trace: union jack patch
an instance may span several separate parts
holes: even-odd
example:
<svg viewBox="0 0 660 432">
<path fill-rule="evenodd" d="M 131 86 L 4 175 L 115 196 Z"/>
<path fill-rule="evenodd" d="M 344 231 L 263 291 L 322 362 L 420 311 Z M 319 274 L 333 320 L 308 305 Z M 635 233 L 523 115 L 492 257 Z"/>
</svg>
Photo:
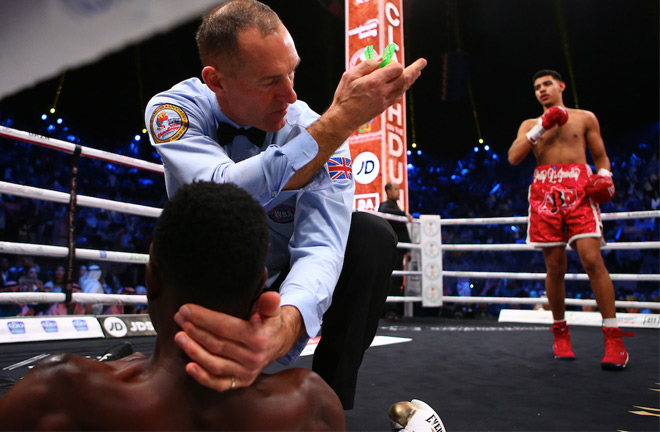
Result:
<svg viewBox="0 0 660 432">
<path fill-rule="evenodd" d="M 328 167 L 329 174 L 332 181 L 341 180 L 352 180 L 352 162 L 350 158 L 338 157 L 334 157 L 329 159 L 327 163 Z"/>
</svg>

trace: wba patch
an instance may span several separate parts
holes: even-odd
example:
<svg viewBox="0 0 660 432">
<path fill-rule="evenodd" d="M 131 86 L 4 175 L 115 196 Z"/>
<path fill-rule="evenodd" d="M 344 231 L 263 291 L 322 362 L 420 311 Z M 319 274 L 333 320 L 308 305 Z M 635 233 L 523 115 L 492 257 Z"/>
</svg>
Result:
<svg viewBox="0 0 660 432">
<path fill-rule="evenodd" d="M 269 218 L 275 222 L 285 224 L 291 223 L 294 221 L 295 213 L 295 208 L 291 206 L 285 205 L 280 205 L 267 212 Z"/>
<path fill-rule="evenodd" d="M 338 157 L 334 157 L 329 159 L 327 163 L 328 169 L 329 174 L 332 181 L 345 180 L 352 180 L 352 162 L 350 158 Z"/>
</svg>

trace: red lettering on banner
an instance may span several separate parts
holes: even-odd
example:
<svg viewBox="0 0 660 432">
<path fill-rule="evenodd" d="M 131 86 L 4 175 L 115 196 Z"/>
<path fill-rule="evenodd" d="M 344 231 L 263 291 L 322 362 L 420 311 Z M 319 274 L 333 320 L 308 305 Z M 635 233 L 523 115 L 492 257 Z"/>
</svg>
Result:
<svg viewBox="0 0 660 432">
<path fill-rule="evenodd" d="M 408 211 L 408 196 L 406 126 L 405 100 L 403 96 L 383 113 L 354 132 L 348 140 L 353 161 L 361 154 L 367 152 L 378 157 L 380 171 L 367 178 L 360 176 L 360 182 L 356 182 L 355 209 L 370 209 L 386 199 L 384 185 L 389 181 L 399 183 L 401 190 L 400 204 L 404 210 Z M 364 59 L 364 49 L 372 44 L 377 55 L 381 54 L 388 43 L 394 43 L 398 46 L 393 59 L 404 65 L 402 0 L 346 0 L 346 7 L 346 56 L 347 68 L 353 67 Z M 370 160 L 362 156 L 359 160 Z M 376 194 L 380 199 L 374 200 Z"/>
</svg>

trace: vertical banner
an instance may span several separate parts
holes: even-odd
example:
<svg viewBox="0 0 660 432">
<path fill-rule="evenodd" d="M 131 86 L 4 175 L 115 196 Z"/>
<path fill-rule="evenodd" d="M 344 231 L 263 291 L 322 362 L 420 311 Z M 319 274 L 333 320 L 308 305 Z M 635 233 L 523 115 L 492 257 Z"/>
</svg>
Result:
<svg viewBox="0 0 660 432">
<path fill-rule="evenodd" d="M 422 284 L 422 305 L 425 307 L 442 306 L 443 302 L 443 283 L 442 248 L 440 216 L 435 215 L 420 215 L 420 232 Z"/>
<path fill-rule="evenodd" d="M 408 194 L 405 95 L 383 113 L 362 125 L 349 137 L 348 141 L 353 163 L 353 173 L 356 183 L 354 209 L 362 211 L 375 211 L 385 198 L 384 185 L 390 181 L 400 184 L 399 207 L 408 212 Z M 389 42 L 398 45 L 393 59 L 404 65 L 402 0 L 346 0 L 346 69 L 351 69 L 364 59 L 364 51 L 367 46 L 373 45 L 376 57 L 380 56 Z"/>
</svg>

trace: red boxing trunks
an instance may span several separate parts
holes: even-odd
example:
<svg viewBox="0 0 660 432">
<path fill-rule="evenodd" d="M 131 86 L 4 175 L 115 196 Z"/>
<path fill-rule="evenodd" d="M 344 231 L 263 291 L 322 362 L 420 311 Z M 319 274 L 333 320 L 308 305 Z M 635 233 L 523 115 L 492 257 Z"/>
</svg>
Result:
<svg viewBox="0 0 660 432">
<path fill-rule="evenodd" d="M 600 219 L 600 212 L 598 204 L 594 203 L 585 193 L 585 187 L 589 177 L 592 173 L 591 168 L 585 164 L 556 164 L 538 166 L 535 170 L 532 184 L 529 189 L 529 216 L 527 238 L 527 243 L 532 244 L 537 247 L 565 246 L 567 242 L 572 245 L 574 241 L 580 238 L 590 237 L 601 238 L 601 244 L 605 245 L 602 236 L 602 223 Z"/>
</svg>

